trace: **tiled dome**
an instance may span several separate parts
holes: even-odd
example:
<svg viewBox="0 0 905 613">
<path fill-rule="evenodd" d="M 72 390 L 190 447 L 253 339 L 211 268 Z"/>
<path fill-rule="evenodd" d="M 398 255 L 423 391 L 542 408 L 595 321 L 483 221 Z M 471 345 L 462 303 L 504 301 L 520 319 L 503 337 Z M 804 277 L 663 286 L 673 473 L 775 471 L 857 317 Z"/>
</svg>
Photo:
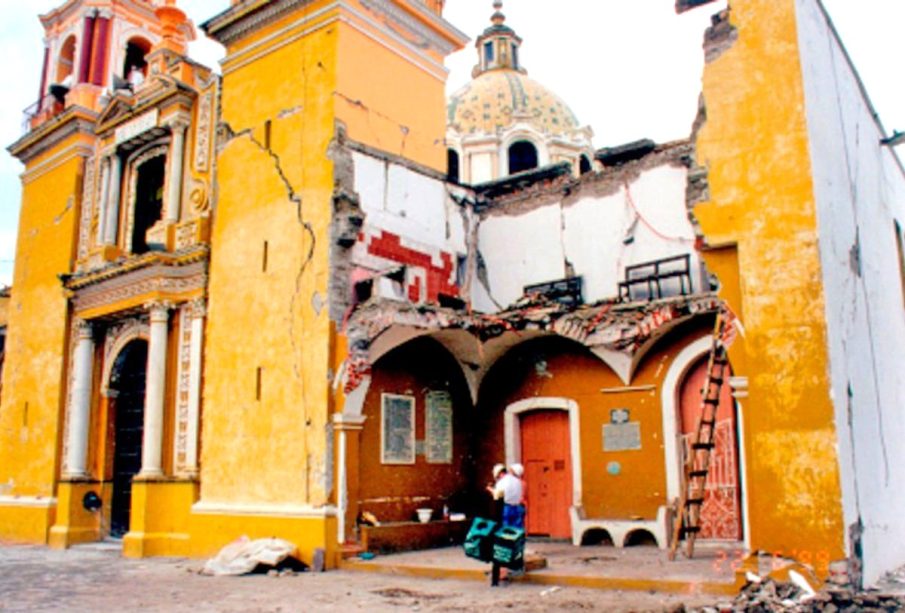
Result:
<svg viewBox="0 0 905 613">
<path fill-rule="evenodd" d="M 559 97 L 546 88 L 517 70 L 503 68 L 482 73 L 450 97 L 447 109 L 447 125 L 462 135 L 500 132 L 519 122 L 526 122 L 539 131 L 548 134 L 566 134 L 580 127 L 573 112 Z"/>
</svg>

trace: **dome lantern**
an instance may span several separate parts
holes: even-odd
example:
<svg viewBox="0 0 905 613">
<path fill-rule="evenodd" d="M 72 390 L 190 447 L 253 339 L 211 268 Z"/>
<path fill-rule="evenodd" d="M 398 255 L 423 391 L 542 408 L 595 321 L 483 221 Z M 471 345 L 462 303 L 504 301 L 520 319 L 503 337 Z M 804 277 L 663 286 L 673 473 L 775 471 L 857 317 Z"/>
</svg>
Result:
<svg viewBox="0 0 905 613">
<path fill-rule="evenodd" d="M 547 165 L 565 162 L 572 164 L 576 175 L 592 169 L 593 151 L 591 140 L 593 133 L 589 127 L 582 127 L 568 105 L 553 92 L 527 76 L 519 61 L 519 51 L 523 40 L 505 22 L 502 0 L 495 0 L 491 24 L 477 39 L 478 63 L 473 69 L 471 81 L 456 91 L 447 100 L 447 139 L 448 177 L 452 180 L 472 184 L 482 183 Z"/>
<path fill-rule="evenodd" d="M 522 40 L 513 29 L 505 25 L 505 16 L 502 12 L 503 5 L 502 0 L 495 0 L 493 6 L 495 11 L 491 17 L 491 25 L 477 38 L 476 45 L 478 53 L 478 64 L 473 68 L 472 77 L 474 78 L 490 70 L 499 69 L 507 69 L 525 72 L 521 67 L 519 61 L 519 50 Z"/>
</svg>

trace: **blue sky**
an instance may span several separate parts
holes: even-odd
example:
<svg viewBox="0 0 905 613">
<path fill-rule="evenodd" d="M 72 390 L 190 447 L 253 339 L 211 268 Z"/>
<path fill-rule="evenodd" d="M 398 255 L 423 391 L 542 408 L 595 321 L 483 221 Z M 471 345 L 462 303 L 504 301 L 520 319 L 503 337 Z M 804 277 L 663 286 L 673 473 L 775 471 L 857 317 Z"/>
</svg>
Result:
<svg viewBox="0 0 905 613">
<path fill-rule="evenodd" d="M 570 105 L 582 123 L 593 127 L 596 147 L 623 143 L 643 137 L 664 141 L 687 137 L 696 108 L 702 67 L 701 40 L 711 12 L 726 4 L 723 0 L 677 17 L 673 10 L 674 0 L 558 0 L 554 5 L 546 0 L 506 0 L 504 7 L 508 22 L 524 39 L 521 58 L 530 76 L 559 94 Z M 905 39 L 898 30 L 905 21 L 904 0 L 824 0 L 861 74 L 887 130 L 905 130 L 905 81 L 897 73 L 905 56 Z M 5 20 L 0 21 L 0 57 L 6 57 L 4 95 L 0 97 L 0 142 L 8 146 L 22 135 L 22 110 L 37 100 L 42 56 L 42 31 L 37 16 L 61 4 L 63 0 L 0 0 Z M 0 152 L 0 285 L 11 283 L 20 198 L 19 175 L 23 167 L 5 151 Z M 492 0 L 447 0 L 446 18 L 469 36 L 474 37 L 488 25 Z M 470 45 L 449 59 L 449 91 L 466 83 L 477 56 Z M 227 8 L 230 0 L 179 0 L 179 4 L 197 24 Z M 202 40 L 192 45 L 191 54 L 198 60 L 213 66 L 223 53 L 217 44 Z"/>
</svg>

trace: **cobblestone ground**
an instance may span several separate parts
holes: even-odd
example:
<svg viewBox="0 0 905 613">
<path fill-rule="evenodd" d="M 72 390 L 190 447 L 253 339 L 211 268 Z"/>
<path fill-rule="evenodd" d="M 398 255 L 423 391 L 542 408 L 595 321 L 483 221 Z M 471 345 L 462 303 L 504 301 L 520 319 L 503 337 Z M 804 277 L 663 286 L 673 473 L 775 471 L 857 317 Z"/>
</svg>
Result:
<svg viewBox="0 0 905 613">
<path fill-rule="evenodd" d="M 43 548 L 0 544 L 0 611 L 146 611 L 239 612 L 331 612 L 366 611 L 370 613 L 413 611 L 431 612 L 574 611 L 667 611 L 682 603 L 698 607 L 709 599 L 633 592 L 604 591 L 514 584 L 491 589 L 487 584 L 469 581 L 438 580 L 338 571 L 281 576 L 206 577 L 198 574 L 202 561 L 179 559 L 126 560 L 115 551 L 74 549 L 62 552 Z"/>
</svg>

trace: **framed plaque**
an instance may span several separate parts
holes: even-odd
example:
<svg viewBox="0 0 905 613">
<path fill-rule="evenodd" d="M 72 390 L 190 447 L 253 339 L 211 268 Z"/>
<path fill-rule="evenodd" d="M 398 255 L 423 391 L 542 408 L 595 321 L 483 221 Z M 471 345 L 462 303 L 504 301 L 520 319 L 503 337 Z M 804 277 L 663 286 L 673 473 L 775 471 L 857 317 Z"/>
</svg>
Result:
<svg viewBox="0 0 905 613">
<path fill-rule="evenodd" d="M 381 394 L 381 461 L 385 464 L 415 464 L 415 398 L 411 396 L 406 396 L 390 394 Z"/>
<path fill-rule="evenodd" d="M 451 395 L 445 391 L 430 391 L 426 397 L 426 439 L 425 450 L 426 462 L 434 464 L 451 464 L 453 459 L 453 408 Z"/>
</svg>

